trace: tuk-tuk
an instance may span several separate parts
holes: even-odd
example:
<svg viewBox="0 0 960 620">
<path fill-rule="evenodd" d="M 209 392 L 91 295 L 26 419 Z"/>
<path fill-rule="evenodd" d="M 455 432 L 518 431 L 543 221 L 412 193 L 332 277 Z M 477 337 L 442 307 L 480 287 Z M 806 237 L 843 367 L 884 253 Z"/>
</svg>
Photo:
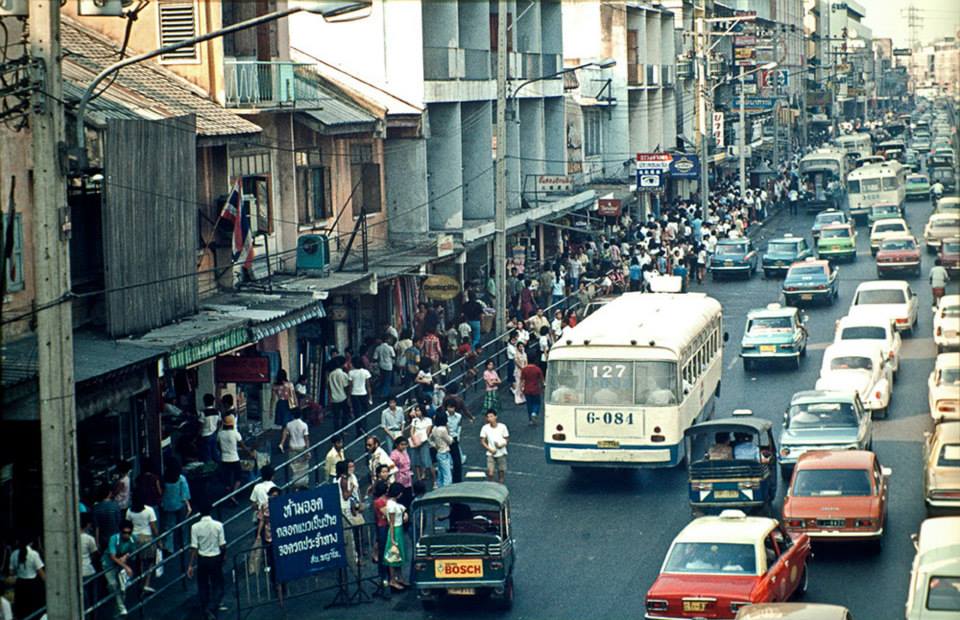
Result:
<svg viewBox="0 0 960 620">
<path fill-rule="evenodd" d="M 515 556 L 510 518 L 509 495 L 507 487 L 498 483 L 483 481 L 466 481 L 435 489 L 416 499 L 412 506 L 414 553 L 414 586 L 425 608 L 446 597 L 486 597 L 498 600 L 502 608 L 509 608 L 514 600 L 513 575 Z"/>
<path fill-rule="evenodd" d="M 757 511 L 769 514 L 777 494 L 778 470 L 776 464 L 777 450 L 770 421 L 752 417 L 750 410 L 735 410 L 732 417 L 716 419 L 691 426 L 685 432 L 686 453 L 688 457 L 688 477 L 689 501 L 694 515 L 717 513 L 725 509 L 739 509 L 746 512 Z"/>
</svg>

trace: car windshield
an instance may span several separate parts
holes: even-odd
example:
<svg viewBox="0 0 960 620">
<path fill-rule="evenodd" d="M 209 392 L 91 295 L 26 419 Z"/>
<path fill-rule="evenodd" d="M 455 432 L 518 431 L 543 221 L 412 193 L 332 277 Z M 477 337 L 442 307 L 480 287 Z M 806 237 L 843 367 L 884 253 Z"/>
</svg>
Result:
<svg viewBox="0 0 960 620">
<path fill-rule="evenodd" d="M 941 219 L 937 219 L 932 222 L 932 226 L 935 228 L 949 228 L 954 229 L 960 224 L 960 220 L 953 218 L 945 218 Z"/>
<path fill-rule="evenodd" d="M 858 421 L 852 403 L 806 403 L 791 406 L 789 414 L 789 426 L 794 429 L 850 428 L 858 426 Z"/>
<path fill-rule="evenodd" d="M 960 467 L 960 444 L 944 444 L 942 447 L 938 456 L 937 465 L 943 467 Z"/>
<path fill-rule="evenodd" d="M 664 566 L 663 573 L 708 573 L 751 575 L 756 575 L 756 558 L 754 546 L 750 544 L 730 543 L 678 542 L 672 548 Z"/>
<path fill-rule="evenodd" d="M 833 223 L 844 223 L 844 218 L 843 214 L 839 213 L 835 213 L 833 214 L 822 214 L 818 215 L 815 221 L 816 224 L 822 226 Z"/>
<path fill-rule="evenodd" d="M 812 469 L 799 469 L 794 479 L 792 495 L 802 497 L 851 496 L 868 496 L 872 494 L 869 471 L 862 469 L 844 469 L 840 470 Z"/>
<path fill-rule="evenodd" d="M 826 239 L 833 238 L 848 238 L 851 236 L 851 232 L 849 228 L 839 228 L 835 229 L 827 229 L 822 232 L 822 238 Z"/>
<path fill-rule="evenodd" d="M 903 251 L 916 249 L 916 243 L 911 239 L 894 239 L 885 241 L 880 245 L 880 250 L 893 251 Z"/>
<path fill-rule="evenodd" d="M 797 250 L 797 243 L 792 241 L 788 242 L 779 242 L 775 241 L 770 243 L 768 249 L 769 253 L 791 254 L 795 254 Z"/>
<path fill-rule="evenodd" d="M 870 358 L 861 356 L 838 356 L 830 360 L 830 370 L 872 370 L 872 361 Z"/>
<path fill-rule="evenodd" d="M 960 253 L 960 242 L 944 242 L 942 245 L 942 252 L 951 254 Z"/>
<path fill-rule="evenodd" d="M 928 584 L 928 591 L 926 605 L 927 609 L 933 611 L 960 611 L 960 577 L 954 576 L 935 576 L 930 577 Z"/>
<path fill-rule="evenodd" d="M 840 340 L 886 340 L 886 331 L 883 327 L 877 326 L 852 326 L 841 329 Z"/>
<path fill-rule="evenodd" d="M 746 253 L 746 244 L 740 243 L 742 244 L 718 244 L 715 251 L 717 255 L 742 255 Z"/>
<path fill-rule="evenodd" d="M 874 229 L 874 233 L 878 233 L 896 231 L 905 231 L 906 229 L 901 223 L 897 222 L 891 222 L 889 223 L 885 223 L 877 224 Z"/>
<path fill-rule="evenodd" d="M 761 317 L 748 320 L 747 332 L 752 334 L 771 331 L 793 331 L 793 323 L 790 317 L 785 316 L 783 317 Z"/>
<path fill-rule="evenodd" d="M 947 305 L 940 308 L 940 313 L 945 317 L 956 317 L 960 316 L 960 305 Z"/>
<path fill-rule="evenodd" d="M 960 384 L 960 367 L 949 367 L 941 370 L 940 372 L 939 385 L 955 385 Z"/>
<path fill-rule="evenodd" d="M 822 266 L 816 265 L 810 265 L 808 266 L 796 266 L 791 268 L 787 277 L 800 276 L 823 275 L 824 271 Z"/>
<path fill-rule="evenodd" d="M 920 183 L 927 183 L 928 181 L 927 177 L 920 175 L 912 175 L 907 178 L 908 182 L 917 184 Z"/>
<path fill-rule="evenodd" d="M 855 305 L 876 304 L 901 304 L 906 301 L 904 291 L 896 289 L 873 289 L 871 290 L 862 290 L 856 295 Z"/>
</svg>

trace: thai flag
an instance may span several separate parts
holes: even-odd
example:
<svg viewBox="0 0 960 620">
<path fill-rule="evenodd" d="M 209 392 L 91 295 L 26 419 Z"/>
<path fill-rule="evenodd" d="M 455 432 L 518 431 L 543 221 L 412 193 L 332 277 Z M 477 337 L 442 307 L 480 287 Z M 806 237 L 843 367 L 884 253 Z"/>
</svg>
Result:
<svg viewBox="0 0 960 620">
<path fill-rule="evenodd" d="M 243 267 L 250 269 L 254 257 L 253 236 L 251 232 L 249 203 L 243 201 L 241 179 L 237 178 L 220 214 L 220 218 L 233 224 L 232 245 L 232 261 L 235 265 L 243 256 Z"/>
</svg>

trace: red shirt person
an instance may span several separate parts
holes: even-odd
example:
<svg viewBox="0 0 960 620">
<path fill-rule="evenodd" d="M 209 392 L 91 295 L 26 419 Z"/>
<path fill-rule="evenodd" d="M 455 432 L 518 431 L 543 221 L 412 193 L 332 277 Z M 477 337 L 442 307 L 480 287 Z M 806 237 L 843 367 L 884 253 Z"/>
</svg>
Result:
<svg viewBox="0 0 960 620">
<path fill-rule="evenodd" d="M 535 359 L 530 359 L 527 365 L 522 369 L 520 374 L 521 388 L 525 397 L 529 423 L 532 426 L 536 424 L 538 419 L 542 412 L 542 405 L 544 386 L 544 376 L 542 371 L 537 364 Z"/>
</svg>

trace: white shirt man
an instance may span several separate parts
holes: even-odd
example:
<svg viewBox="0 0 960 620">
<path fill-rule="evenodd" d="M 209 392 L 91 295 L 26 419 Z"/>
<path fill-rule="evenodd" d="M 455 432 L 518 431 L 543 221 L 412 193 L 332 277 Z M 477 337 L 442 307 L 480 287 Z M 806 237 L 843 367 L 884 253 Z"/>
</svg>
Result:
<svg viewBox="0 0 960 620">
<path fill-rule="evenodd" d="M 373 356 L 381 370 L 389 372 L 393 370 L 396 356 L 396 353 L 394 349 L 388 342 L 384 341 L 375 349 Z"/>
<path fill-rule="evenodd" d="M 242 436 L 233 426 L 221 429 L 217 436 L 218 442 L 221 452 L 221 461 L 224 463 L 240 462 L 238 446 L 242 441 Z"/>
<path fill-rule="evenodd" d="M 286 424 L 285 430 L 289 448 L 294 451 L 302 451 L 308 447 L 309 427 L 301 418 L 295 418 Z M 281 450 L 283 446 L 281 441 Z"/>
</svg>

